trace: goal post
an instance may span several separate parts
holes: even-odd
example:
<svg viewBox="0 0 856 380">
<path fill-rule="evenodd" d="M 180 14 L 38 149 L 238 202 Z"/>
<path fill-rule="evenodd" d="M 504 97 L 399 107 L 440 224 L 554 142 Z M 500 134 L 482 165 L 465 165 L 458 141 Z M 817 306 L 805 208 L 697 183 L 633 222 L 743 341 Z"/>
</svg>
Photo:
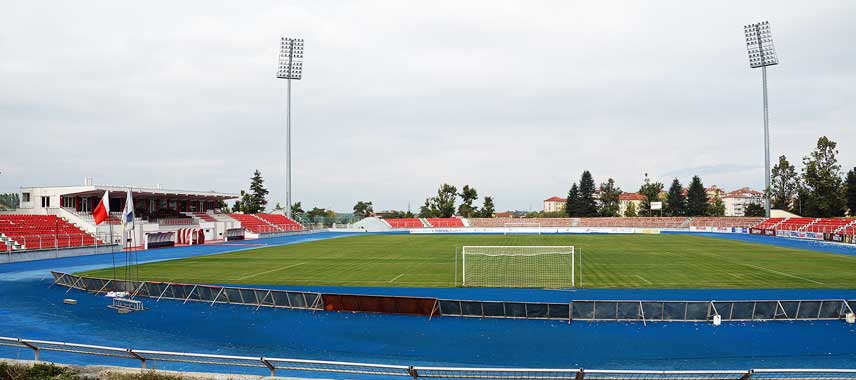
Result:
<svg viewBox="0 0 856 380">
<path fill-rule="evenodd" d="M 541 230 L 541 224 L 538 222 L 507 222 L 503 224 L 504 230 L 504 234 L 522 233 L 529 234 L 540 234 Z"/>
<path fill-rule="evenodd" d="M 528 288 L 575 288 L 574 251 L 574 246 L 463 246 L 462 251 L 462 287 Z"/>
</svg>

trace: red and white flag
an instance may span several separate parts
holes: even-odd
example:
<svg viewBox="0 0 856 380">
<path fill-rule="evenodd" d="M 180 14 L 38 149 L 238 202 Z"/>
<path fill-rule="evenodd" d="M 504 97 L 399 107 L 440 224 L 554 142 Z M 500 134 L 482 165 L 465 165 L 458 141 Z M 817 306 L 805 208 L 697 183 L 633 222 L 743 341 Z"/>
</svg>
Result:
<svg viewBox="0 0 856 380">
<path fill-rule="evenodd" d="M 108 193 L 109 192 L 105 191 L 104 195 L 94 210 L 92 214 L 96 225 L 100 224 L 102 222 L 108 218 L 110 210 L 109 209 L 109 202 Z"/>
</svg>

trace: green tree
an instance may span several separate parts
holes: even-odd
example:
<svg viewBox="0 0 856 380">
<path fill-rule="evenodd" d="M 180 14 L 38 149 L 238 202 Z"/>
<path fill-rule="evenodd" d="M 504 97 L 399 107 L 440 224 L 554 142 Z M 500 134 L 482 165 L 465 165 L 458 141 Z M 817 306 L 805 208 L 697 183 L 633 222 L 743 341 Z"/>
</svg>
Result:
<svg viewBox="0 0 856 380">
<path fill-rule="evenodd" d="M 849 171 L 847 175 L 846 184 L 847 189 L 846 192 L 846 198 L 850 216 L 856 216 L 856 167 L 855 167 Z"/>
<path fill-rule="evenodd" d="M 708 207 L 708 197 L 701 179 L 697 175 L 692 178 L 691 184 L 688 189 L 687 200 L 687 210 L 686 215 L 691 216 L 703 216 L 707 215 Z"/>
<path fill-rule="evenodd" d="M 362 201 L 358 201 L 353 208 L 353 215 L 356 220 L 360 220 L 367 217 L 372 215 L 374 213 L 373 208 L 373 204 L 371 201 L 367 202 Z"/>
<path fill-rule="evenodd" d="M 267 203 L 266 197 L 269 192 L 263 185 L 264 181 L 259 170 L 255 170 L 253 177 L 251 179 L 250 188 L 250 192 L 241 191 L 241 197 L 233 206 L 233 212 L 237 212 L 239 211 L 248 214 L 253 214 L 266 211 L 265 210 Z"/>
<path fill-rule="evenodd" d="M 485 196 L 484 199 L 482 208 L 479 212 L 479 217 L 490 218 L 494 217 L 495 213 L 495 208 L 493 198 L 489 196 Z"/>
<path fill-rule="evenodd" d="M 790 164 L 786 157 L 787 156 L 781 155 L 778 162 L 771 170 L 771 202 L 773 208 L 789 211 L 792 210 L 792 202 L 795 197 L 798 184 L 799 176 L 794 166 Z"/>
<path fill-rule="evenodd" d="M 443 184 L 438 188 L 437 195 L 434 199 L 435 204 L 439 214 L 438 216 L 446 218 L 453 216 L 455 212 L 455 203 L 457 196 L 457 187 L 447 184 Z"/>
<path fill-rule="evenodd" d="M 665 209 L 666 214 L 670 216 L 680 216 L 685 215 L 687 206 L 687 200 L 683 193 L 683 187 L 678 179 L 675 177 L 669 189 L 666 202 Z"/>
<path fill-rule="evenodd" d="M 576 217 L 580 216 L 580 211 L 579 207 L 580 203 L 580 195 L 579 188 L 576 182 L 574 182 L 571 187 L 566 200 L 566 204 L 565 211 L 568 217 Z"/>
<path fill-rule="evenodd" d="M 336 214 L 334 211 L 323 208 L 314 207 L 305 214 L 311 220 L 315 222 L 319 222 L 323 223 L 325 219 L 330 219 L 335 218 Z"/>
<path fill-rule="evenodd" d="M 599 216 L 612 217 L 618 216 L 620 209 L 619 195 L 623 192 L 619 187 L 615 186 L 615 181 L 611 177 L 605 183 L 601 183 L 600 188 L 601 200 L 600 205 Z"/>
<path fill-rule="evenodd" d="M 651 203 L 659 201 L 659 195 L 665 186 L 659 182 L 651 182 L 646 172 L 644 181 L 640 188 L 639 193 L 647 197 L 642 201 L 638 211 L 637 211 L 640 216 L 652 216 Z"/>
<path fill-rule="evenodd" d="M 280 211 L 285 209 L 279 204 L 281 203 L 277 202 L 274 208 L 275 211 Z"/>
<path fill-rule="evenodd" d="M 420 211 L 418 215 L 421 218 L 428 218 L 435 217 L 439 216 L 439 212 L 436 208 L 435 204 L 432 200 L 434 198 L 426 198 L 425 203 L 420 207 Z"/>
<path fill-rule="evenodd" d="M 805 188 L 807 196 L 802 205 L 804 214 L 808 216 L 821 217 L 830 217 L 843 216 L 845 212 L 846 202 L 844 195 L 844 187 L 840 171 L 841 167 L 838 163 L 836 155 L 839 153 L 836 149 L 837 143 L 824 136 L 818 139 L 815 150 L 803 159 L 802 181 Z"/>
<path fill-rule="evenodd" d="M 744 212 L 744 216 L 761 217 L 765 216 L 765 207 L 760 204 L 754 203 L 750 203 L 745 207 Z"/>
<path fill-rule="evenodd" d="M 462 201 L 461 205 L 458 208 L 458 214 L 464 217 L 468 218 L 473 216 L 477 214 L 477 209 L 473 206 L 473 202 L 478 199 L 478 195 L 476 189 L 466 184 L 462 189 L 461 193 L 457 194 L 461 197 Z"/>
<path fill-rule="evenodd" d="M 722 199 L 717 196 L 714 198 L 714 202 L 710 206 L 708 210 L 708 215 L 711 216 L 721 217 L 725 215 L 725 205 Z"/>
<path fill-rule="evenodd" d="M 624 214 L 625 217 L 636 217 L 638 216 L 635 204 L 635 202 L 629 202 Z"/>
<path fill-rule="evenodd" d="M 579 203 L 578 208 L 580 215 L 578 216 L 591 217 L 597 216 L 598 210 L 596 201 L 594 197 L 595 189 L 595 183 L 591 174 L 587 169 L 582 173 L 579 185 Z"/>
<path fill-rule="evenodd" d="M 305 213 L 306 212 L 302 209 L 302 205 L 301 202 L 296 202 L 291 205 L 291 212 L 292 216 L 296 217 L 300 215 L 304 215 Z"/>
<path fill-rule="evenodd" d="M 252 194 L 248 193 L 243 190 L 242 189 L 240 193 L 241 197 L 233 206 L 233 212 L 240 212 L 248 214 L 257 213 L 257 206 L 253 197 Z"/>
<path fill-rule="evenodd" d="M 0 208 L 3 208 L 5 205 L 5 208 L 14 209 L 18 208 L 20 205 L 20 201 L 18 193 L 4 193 L 0 195 Z"/>
</svg>

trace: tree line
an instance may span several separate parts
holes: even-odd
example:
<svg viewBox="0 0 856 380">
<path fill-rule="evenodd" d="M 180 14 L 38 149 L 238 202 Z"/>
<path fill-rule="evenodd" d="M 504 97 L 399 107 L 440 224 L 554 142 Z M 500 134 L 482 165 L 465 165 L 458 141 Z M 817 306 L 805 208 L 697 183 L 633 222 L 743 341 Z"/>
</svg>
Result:
<svg viewBox="0 0 856 380">
<path fill-rule="evenodd" d="M 725 206 L 721 199 L 717 197 L 710 199 L 699 176 L 693 176 L 689 187 L 684 195 L 684 188 L 679 179 L 674 178 L 664 200 L 660 198 L 665 186 L 660 182 L 652 181 L 646 176 L 637 193 L 643 197 L 637 210 L 636 202 L 629 202 L 623 216 L 631 217 L 640 216 L 724 216 Z M 623 192 L 621 188 L 616 185 L 614 179 L 609 178 L 597 186 L 590 171 L 586 170 L 581 174 L 579 181 L 572 184 L 568 192 L 563 216 L 576 217 L 614 217 L 621 216 L 620 197 Z M 655 202 L 662 202 L 662 210 L 653 210 L 651 205 Z"/>
<path fill-rule="evenodd" d="M 787 210 L 804 216 L 815 217 L 837 217 L 846 216 L 848 209 L 851 216 L 856 215 L 856 166 L 844 174 L 837 158 L 838 152 L 837 143 L 825 136 L 821 136 L 817 141 L 814 150 L 802 158 L 802 167 L 800 171 L 783 155 L 779 157 L 778 161 L 771 170 L 771 188 L 767 191 L 770 197 L 773 208 Z"/>
</svg>

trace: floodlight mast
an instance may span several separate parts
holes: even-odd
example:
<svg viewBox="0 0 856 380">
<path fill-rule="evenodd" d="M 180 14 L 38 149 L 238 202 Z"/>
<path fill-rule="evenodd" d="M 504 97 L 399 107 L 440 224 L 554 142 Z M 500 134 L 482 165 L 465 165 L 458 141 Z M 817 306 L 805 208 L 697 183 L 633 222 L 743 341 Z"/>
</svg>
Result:
<svg viewBox="0 0 856 380">
<path fill-rule="evenodd" d="M 277 78 L 282 79 L 286 79 L 286 151 L 286 215 L 292 219 L 292 214 L 291 210 L 292 202 L 291 197 L 292 193 L 291 188 L 292 183 L 291 176 L 292 171 L 291 168 L 292 161 L 291 148 L 291 79 L 300 80 L 302 76 L 303 50 L 303 39 L 283 37 L 281 39 L 277 74 Z"/>
<path fill-rule="evenodd" d="M 769 130 L 768 102 L 767 97 L 767 78 L 766 67 L 779 64 L 773 42 L 769 21 L 765 21 L 759 23 L 744 25 L 744 31 L 750 67 L 755 68 L 761 67 L 762 71 L 762 83 L 764 123 L 765 178 L 765 213 L 766 217 L 770 217 L 771 204 L 770 194 L 771 188 L 771 181 Z"/>
</svg>

